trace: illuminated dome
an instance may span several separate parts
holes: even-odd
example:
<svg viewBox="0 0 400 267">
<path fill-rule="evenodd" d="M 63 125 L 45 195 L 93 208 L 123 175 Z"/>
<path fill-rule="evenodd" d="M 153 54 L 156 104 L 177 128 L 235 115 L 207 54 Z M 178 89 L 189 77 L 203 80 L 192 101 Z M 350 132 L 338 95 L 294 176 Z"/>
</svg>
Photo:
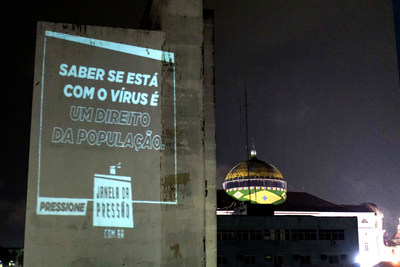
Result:
<svg viewBox="0 0 400 267">
<path fill-rule="evenodd" d="M 223 184 L 223 187 L 226 193 L 232 197 L 240 201 L 249 201 L 255 204 L 272 204 L 276 205 L 282 203 L 286 200 L 287 184 L 279 170 L 269 163 L 257 159 L 255 148 L 251 152 L 251 156 L 249 160 L 239 163 L 231 169 L 227 175 Z"/>
</svg>

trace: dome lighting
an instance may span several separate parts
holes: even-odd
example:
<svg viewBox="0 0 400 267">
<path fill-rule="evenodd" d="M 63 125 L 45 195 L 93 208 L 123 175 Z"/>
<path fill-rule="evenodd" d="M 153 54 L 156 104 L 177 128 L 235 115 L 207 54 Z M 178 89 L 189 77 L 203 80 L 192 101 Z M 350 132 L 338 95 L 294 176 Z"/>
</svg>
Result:
<svg viewBox="0 0 400 267">
<path fill-rule="evenodd" d="M 223 187 L 226 193 L 237 200 L 242 201 L 249 201 L 254 204 L 273 204 L 275 205 L 280 204 L 286 201 L 287 191 L 287 183 L 278 169 L 269 163 L 257 159 L 255 147 L 253 147 L 250 154 L 251 156 L 249 160 L 240 163 L 234 166 L 227 175 L 223 184 Z"/>
</svg>

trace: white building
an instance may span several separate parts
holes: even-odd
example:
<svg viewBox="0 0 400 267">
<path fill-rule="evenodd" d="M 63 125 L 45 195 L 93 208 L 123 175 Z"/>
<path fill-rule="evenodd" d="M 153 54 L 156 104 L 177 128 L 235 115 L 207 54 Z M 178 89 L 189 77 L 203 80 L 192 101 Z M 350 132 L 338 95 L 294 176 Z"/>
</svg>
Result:
<svg viewBox="0 0 400 267">
<path fill-rule="evenodd" d="M 383 213 L 374 204 L 368 203 L 364 203 L 360 205 L 339 205 L 332 203 L 333 205 L 337 205 L 337 207 L 325 208 L 325 211 L 319 211 L 279 210 L 280 207 L 277 207 L 278 210 L 274 211 L 274 215 L 278 216 L 283 215 L 287 216 L 291 215 L 295 215 L 325 217 L 357 217 L 358 226 L 359 252 L 358 260 L 361 267 L 374 266 L 384 259 L 386 248 L 383 236 L 385 231 L 383 228 Z"/>
</svg>

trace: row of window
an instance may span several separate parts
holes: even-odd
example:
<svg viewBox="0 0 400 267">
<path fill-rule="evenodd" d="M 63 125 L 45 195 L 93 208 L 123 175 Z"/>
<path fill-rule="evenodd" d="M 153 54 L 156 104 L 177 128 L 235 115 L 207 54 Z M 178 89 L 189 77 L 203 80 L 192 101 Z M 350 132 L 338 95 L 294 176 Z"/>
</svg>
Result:
<svg viewBox="0 0 400 267">
<path fill-rule="evenodd" d="M 345 240 L 344 231 L 343 229 L 322 229 L 318 230 L 308 229 L 291 229 L 293 230 L 285 229 L 286 230 L 278 229 L 267 229 L 263 230 L 218 230 L 217 235 L 217 240 L 277 240 L 275 241 L 284 240 L 292 241 L 307 240 Z"/>
<path fill-rule="evenodd" d="M 346 263 L 349 257 L 345 254 L 337 255 L 328 255 L 324 254 L 320 256 L 317 263 L 340 264 Z M 284 262 L 284 257 L 281 255 L 265 255 L 265 261 L 274 266 L 283 266 Z M 256 265 L 256 255 L 237 255 L 235 260 L 243 262 L 247 265 Z M 293 260 L 299 263 L 304 265 L 313 264 L 312 259 L 310 255 L 293 255 Z M 217 265 L 228 265 L 228 258 L 223 255 L 217 255 Z M 317 260 L 314 260 L 315 264 Z"/>
<path fill-rule="evenodd" d="M 280 188 L 287 189 L 287 185 L 286 181 L 284 181 L 273 179 L 258 179 L 260 180 L 252 179 L 244 179 L 240 180 L 237 180 L 231 181 L 224 183 L 224 189 L 236 188 L 241 187 L 248 187 L 252 186 L 257 187 L 276 187 Z"/>
</svg>

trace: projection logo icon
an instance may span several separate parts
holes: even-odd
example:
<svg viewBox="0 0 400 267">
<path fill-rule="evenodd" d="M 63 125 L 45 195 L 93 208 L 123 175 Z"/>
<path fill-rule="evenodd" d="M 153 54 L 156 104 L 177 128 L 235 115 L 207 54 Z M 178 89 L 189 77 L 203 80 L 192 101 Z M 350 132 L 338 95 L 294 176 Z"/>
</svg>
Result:
<svg viewBox="0 0 400 267">
<path fill-rule="evenodd" d="M 94 179 L 93 213 L 93 226 L 114 227 L 134 228 L 132 202 L 131 178 L 130 176 L 120 176 L 116 175 L 116 169 L 121 167 L 120 163 L 117 165 L 110 167 L 110 174 L 95 174 Z"/>
<path fill-rule="evenodd" d="M 88 201 L 93 201 L 93 226 L 106 227 L 134 228 L 132 197 L 131 177 L 116 175 L 116 169 L 121 167 L 120 163 L 110 167 L 110 174 L 94 174 L 94 178 L 93 199 Z M 85 216 L 86 214 L 88 199 L 64 198 L 60 198 L 38 197 L 37 215 L 54 215 L 77 216 Z"/>
</svg>

